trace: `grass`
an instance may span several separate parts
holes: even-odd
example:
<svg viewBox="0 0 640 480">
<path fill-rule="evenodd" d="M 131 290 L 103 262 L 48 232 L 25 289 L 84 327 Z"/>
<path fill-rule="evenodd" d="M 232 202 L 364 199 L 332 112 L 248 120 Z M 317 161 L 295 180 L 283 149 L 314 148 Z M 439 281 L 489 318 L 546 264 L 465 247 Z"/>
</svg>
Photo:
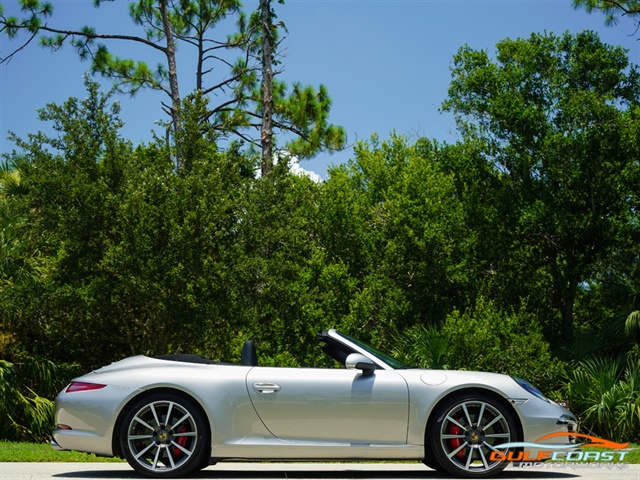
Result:
<svg viewBox="0 0 640 480">
<path fill-rule="evenodd" d="M 22 442 L 16 442 L 0 441 L 0 462 L 120 462 L 124 461 L 120 459 L 98 457 L 93 454 L 78 452 L 54 451 L 49 444 L 42 444 Z M 625 462 L 633 464 L 640 464 L 640 445 L 636 444 L 629 445 L 630 452 L 624 458 Z M 588 448 L 592 451 L 607 451 L 604 449 Z"/>
<path fill-rule="evenodd" d="M 631 464 L 640 464 L 640 445 L 636 444 L 630 444 L 628 448 L 629 452 L 624 456 L 623 462 Z M 597 451 L 606 452 L 610 450 L 603 448 L 589 447 L 583 449 L 586 451 Z"/>
<path fill-rule="evenodd" d="M 98 457 L 93 454 L 78 452 L 56 451 L 48 444 L 18 442 L 0 441 L 0 462 L 119 462 L 123 461 L 119 459 Z"/>
<path fill-rule="evenodd" d="M 632 444 L 629 448 L 633 448 L 626 457 L 625 459 L 628 463 L 635 464 L 640 464 L 640 445 L 636 444 Z"/>
</svg>

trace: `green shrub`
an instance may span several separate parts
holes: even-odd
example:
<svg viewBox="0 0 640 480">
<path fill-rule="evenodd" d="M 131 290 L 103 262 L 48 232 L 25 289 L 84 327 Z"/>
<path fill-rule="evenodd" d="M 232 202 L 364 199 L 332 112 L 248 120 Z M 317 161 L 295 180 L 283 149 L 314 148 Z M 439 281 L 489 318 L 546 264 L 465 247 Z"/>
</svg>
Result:
<svg viewBox="0 0 640 480">
<path fill-rule="evenodd" d="M 475 306 L 463 313 L 456 311 L 448 315 L 442 328 L 442 333 L 451 341 L 446 356 L 446 362 L 450 368 L 496 372 L 520 377 L 529 380 L 551 396 L 555 396 L 553 392 L 561 375 L 561 362 L 551 355 L 548 342 L 544 338 L 540 327 L 534 315 L 526 312 L 524 308 L 517 312 L 503 312 L 491 301 L 480 299 Z"/>
<path fill-rule="evenodd" d="M 636 353 L 631 353 L 615 358 L 596 357 L 581 361 L 566 372 L 567 383 L 565 389 L 572 410 L 579 417 L 583 429 L 602 437 L 616 441 L 631 441 L 640 439 L 640 356 Z"/>
<path fill-rule="evenodd" d="M 31 358 L 26 358 L 15 364 L 5 360 L 0 360 L 0 440 L 26 441 L 45 441 L 52 433 L 54 420 L 53 416 L 54 410 L 53 396 L 67 382 L 71 374 L 70 368 L 66 366 L 60 367 L 47 360 L 38 360 Z"/>
<path fill-rule="evenodd" d="M 406 364 L 422 368 L 441 369 L 449 369 L 446 359 L 447 352 L 450 347 L 451 341 L 447 334 L 432 325 L 426 327 L 422 325 L 416 325 L 406 330 L 394 338 L 395 348 L 392 353 L 394 357 Z"/>
</svg>

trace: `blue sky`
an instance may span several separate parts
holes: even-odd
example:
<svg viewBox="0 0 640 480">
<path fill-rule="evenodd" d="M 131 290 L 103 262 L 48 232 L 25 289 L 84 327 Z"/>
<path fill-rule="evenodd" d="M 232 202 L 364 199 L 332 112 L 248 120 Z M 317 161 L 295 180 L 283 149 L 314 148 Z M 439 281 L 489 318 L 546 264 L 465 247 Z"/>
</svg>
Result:
<svg viewBox="0 0 640 480">
<path fill-rule="evenodd" d="M 617 26 L 607 27 L 601 14 L 574 10 L 569 0 L 288 0 L 284 5 L 276 5 L 278 18 L 286 23 L 288 33 L 283 43 L 285 49 L 284 70 L 279 79 L 314 85 L 325 84 L 333 99 L 331 122 L 346 127 L 350 144 L 367 139 L 376 132 L 384 139 L 393 131 L 413 137 L 418 135 L 450 142 L 456 141 L 455 125 L 451 116 L 438 111 L 446 97 L 453 55 L 464 44 L 493 53 L 495 44 L 505 38 L 527 37 L 533 32 L 577 32 L 587 29 L 597 31 L 604 42 L 628 48 L 631 62 L 640 64 L 640 45 L 633 21 L 623 18 Z M 0 65 L 0 153 L 11 151 L 15 146 L 7 140 L 7 131 L 13 131 L 22 137 L 40 130 L 46 131 L 47 125 L 37 120 L 36 109 L 53 102 L 61 103 L 71 96 L 84 97 L 83 75 L 90 65 L 80 61 L 70 47 L 53 54 L 33 42 L 6 64 Z M 93 8 L 91 0 L 51 0 L 56 10 L 50 24 L 76 28 L 89 24 L 102 33 L 138 33 L 126 13 L 127 0 L 106 2 L 98 9 Z M 160 93 L 140 92 L 136 97 L 118 96 L 125 124 L 122 135 L 136 143 L 151 140 L 156 121 L 166 119 L 159 102 L 168 100 Z M 354 155 L 352 148 L 331 155 L 324 153 L 313 159 L 301 162 L 302 167 L 325 176 L 329 165 L 345 162 Z M 109 44 L 120 55 L 131 54 L 155 64 L 157 60 L 144 49 L 132 50 L 129 44 Z M 193 74 L 181 76 L 181 93 L 186 95 L 193 86 Z M 18 44 L 1 37 L 0 56 L 4 56 Z M 15 13 L 18 7 L 16 0 L 0 0 L 7 14 Z M 193 72 L 186 55 L 179 59 L 181 72 Z M 258 0 L 245 0 L 245 6 L 248 11 L 257 7 Z"/>
</svg>

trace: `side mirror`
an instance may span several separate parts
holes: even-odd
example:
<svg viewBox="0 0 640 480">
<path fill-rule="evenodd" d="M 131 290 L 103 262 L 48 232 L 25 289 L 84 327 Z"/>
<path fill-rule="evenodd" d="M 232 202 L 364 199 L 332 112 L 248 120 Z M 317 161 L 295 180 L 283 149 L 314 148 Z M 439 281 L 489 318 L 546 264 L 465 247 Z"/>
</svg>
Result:
<svg viewBox="0 0 640 480">
<path fill-rule="evenodd" d="M 364 376 L 369 376 L 375 371 L 376 367 L 374 363 L 370 359 L 363 355 L 358 353 L 352 353 L 346 358 L 345 363 L 346 368 L 352 370 L 361 370 Z"/>
</svg>

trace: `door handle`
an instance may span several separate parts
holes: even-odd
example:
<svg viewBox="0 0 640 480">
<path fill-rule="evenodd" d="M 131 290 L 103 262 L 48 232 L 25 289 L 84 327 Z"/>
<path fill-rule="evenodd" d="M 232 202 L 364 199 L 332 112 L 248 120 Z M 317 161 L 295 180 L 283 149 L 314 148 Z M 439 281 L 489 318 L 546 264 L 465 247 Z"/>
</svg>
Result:
<svg viewBox="0 0 640 480">
<path fill-rule="evenodd" d="M 281 389 L 280 385 L 274 383 L 262 382 L 257 382 L 252 384 L 252 388 L 258 393 L 263 394 L 272 394 L 277 393 Z"/>
</svg>

